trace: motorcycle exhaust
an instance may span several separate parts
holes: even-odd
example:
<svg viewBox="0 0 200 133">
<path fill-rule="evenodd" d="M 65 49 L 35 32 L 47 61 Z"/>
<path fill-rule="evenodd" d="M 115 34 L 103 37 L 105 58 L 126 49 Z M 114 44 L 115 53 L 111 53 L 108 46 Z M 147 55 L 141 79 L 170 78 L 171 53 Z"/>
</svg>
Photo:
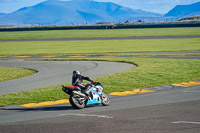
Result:
<svg viewBox="0 0 200 133">
<path fill-rule="evenodd" d="M 80 92 L 74 91 L 73 92 L 73 93 L 83 97 L 88 97 L 86 95 Z"/>
</svg>

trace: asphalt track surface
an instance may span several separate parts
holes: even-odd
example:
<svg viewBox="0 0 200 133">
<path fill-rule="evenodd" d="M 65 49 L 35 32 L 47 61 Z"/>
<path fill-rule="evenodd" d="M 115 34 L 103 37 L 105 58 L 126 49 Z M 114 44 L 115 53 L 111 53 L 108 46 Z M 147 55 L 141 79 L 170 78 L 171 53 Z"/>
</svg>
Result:
<svg viewBox="0 0 200 133">
<path fill-rule="evenodd" d="M 0 60 L 0 67 L 6 67 L 23 68 L 27 69 L 36 70 L 37 72 L 36 74 L 26 77 L 13 80 L 6 81 L 4 82 L 0 82 L 0 95 L 17 92 L 30 90 L 40 88 L 56 85 L 61 84 L 67 83 L 71 82 L 72 78 L 72 74 L 73 70 L 77 70 L 81 71 L 83 75 L 88 76 L 92 78 L 99 77 L 123 71 L 135 67 L 134 65 L 126 63 L 113 62 L 97 61 L 35 61 L 13 60 Z"/>
<path fill-rule="evenodd" d="M 81 110 L 76 110 L 72 108 L 70 104 L 65 104 L 50 106 L 37 107 L 33 108 L 13 107 L 5 107 L 0 110 L 0 131 L 4 133 L 8 133 L 12 132 L 19 133 L 53 133 L 57 132 L 62 133 L 66 132 L 77 133 L 81 132 L 88 133 L 103 133 L 101 132 L 109 133 L 114 132 L 133 133 L 199 133 L 200 129 L 200 99 L 199 95 L 200 91 L 200 86 L 194 86 L 192 87 L 178 87 L 173 90 L 169 89 L 141 95 L 134 95 L 122 97 L 112 97 L 110 106 L 100 106 L 87 107 Z"/>
</svg>

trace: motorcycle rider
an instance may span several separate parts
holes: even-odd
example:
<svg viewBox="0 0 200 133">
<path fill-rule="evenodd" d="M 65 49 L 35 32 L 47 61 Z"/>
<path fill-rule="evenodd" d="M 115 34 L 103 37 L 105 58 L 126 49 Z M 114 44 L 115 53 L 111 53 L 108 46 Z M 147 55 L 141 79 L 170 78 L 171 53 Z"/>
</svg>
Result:
<svg viewBox="0 0 200 133">
<path fill-rule="evenodd" d="M 84 80 L 86 80 L 92 83 L 95 83 L 95 81 L 94 81 L 88 77 L 82 76 L 80 72 L 81 71 L 75 70 L 73 71 L 72 80 L 72 86 L 77 86 L 81 88 L 81 92 L 85 94 L 87 95 L 85 96 L 89 96 L 89 92 L 91 85 L 91 84 L 87 83 L 89 84 L 83 83 L 81 82 Z"/>
</svg>

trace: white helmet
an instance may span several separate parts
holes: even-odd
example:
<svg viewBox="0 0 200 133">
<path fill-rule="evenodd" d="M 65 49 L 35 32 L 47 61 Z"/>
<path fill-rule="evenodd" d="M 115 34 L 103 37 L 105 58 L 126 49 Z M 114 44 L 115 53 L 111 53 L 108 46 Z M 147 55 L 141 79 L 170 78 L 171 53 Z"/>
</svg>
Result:
<svg viewBox="0 0 200 133">
<path fill-rule="evenodd" d="M 76 76 L 81 75 L 80 71 L 76 70 L 73 71 L 73 76 Z"/>
</svg>

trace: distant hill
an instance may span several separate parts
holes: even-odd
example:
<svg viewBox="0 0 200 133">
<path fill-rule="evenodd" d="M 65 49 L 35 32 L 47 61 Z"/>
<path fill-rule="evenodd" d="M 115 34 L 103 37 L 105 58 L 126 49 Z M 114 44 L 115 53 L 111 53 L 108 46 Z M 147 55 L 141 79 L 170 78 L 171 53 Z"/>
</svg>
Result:
<svg viewBox="0 0 200 133">
<path fill-rule="evenodd" d="M 192 16 L 200 15 L 200 2 L 195 3 L 190 5 L 178 5 L 167 13 L 167 14 L 164 15 L 167 17 L 180 17 L 180 18 Z"/>
<path fill-rule="evenodd" d="M 0 14 L 0 25 L 16 25 L 31 24 L 50 25 L 54 24 L 58 25 L 81 24 L 94 24 L 97 22 L 108 22 L 125 21 L 126 19 L 130 19 L 134 17 L 161 17 L 162 15 L 160 14 L 149 12 L 144 11 L 140 10 L 136 10 L 118 5 L 110 2 L 98 2 L 87 0 L 79 0 L 65 1 L 53 0 L 49 0 L 44 2 L 43 2 L 31 7 L 25 7 L 18 10 L 9 14 Z"/>
<path fill-rule="evenodd" d="M 179 22 L 184 21 L 187 22 L 185 21 L 189 22 L 193 22 L 191 21 L 196 22 L 200 22 L 200 14 L 199 16 L 195 16 L 182 18 L 177 21 L 181 21 Z"/>
</svg>

